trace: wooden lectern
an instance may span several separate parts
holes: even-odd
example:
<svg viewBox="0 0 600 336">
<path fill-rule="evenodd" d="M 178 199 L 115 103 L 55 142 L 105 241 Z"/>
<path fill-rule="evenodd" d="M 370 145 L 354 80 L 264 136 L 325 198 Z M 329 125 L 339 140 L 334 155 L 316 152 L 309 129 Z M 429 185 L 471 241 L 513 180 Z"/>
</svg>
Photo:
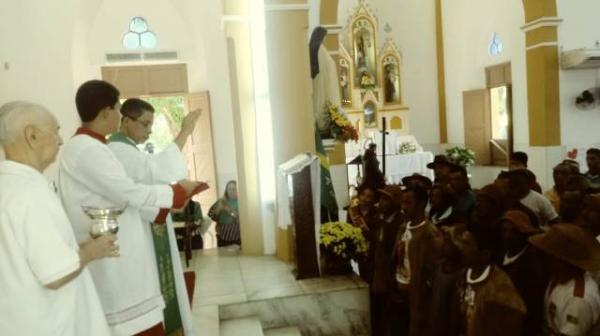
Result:
<svg viewBox="0 0 600 336">
<path fill-rule="evenodd" d="M 294 271 L 297 279 L 302 279 L 320 277 L 319 262 L 319 231 L 320 223 L 316 222 L 315 206 L 318 206 L 318 199 L 313 198 L 313 182 L 315 178 L 319 179 L 321 176 L 311 176 L 318 173 L 318 169 L 314 169 L 314 165 L 319 164 L 317 158 L 313 156 L 309 156 L 305 154 L 297 157 L 284 164 L 285 168 L 281 167 L 286 178 L 289 204 L 290 224 L 293 235 L 293 251 L 296 269 Z M 318 196 L 321 190 L 315 190 Z M 280 204 L 280 206 L 285 206 L 285 204 Z"/>
</svg>

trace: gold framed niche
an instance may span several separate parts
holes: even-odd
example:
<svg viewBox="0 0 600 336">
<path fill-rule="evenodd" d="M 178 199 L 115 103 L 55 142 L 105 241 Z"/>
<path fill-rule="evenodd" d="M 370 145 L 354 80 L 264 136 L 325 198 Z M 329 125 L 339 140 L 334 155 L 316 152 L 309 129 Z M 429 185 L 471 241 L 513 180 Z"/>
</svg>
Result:
<svg viewBox="0 0 600 336">
<path fill-rule="evenodd" d="M 345 107 L 351 107 L 353 104 L 353 86 L 352 84 L 354 73 L 352 65 L 352 59 L 351 57 L 343 45 L 340 42 L 339 50 L 340 52 L 337 63 L 339 80 L 341 104 Z"/>
<path fill-rule="evenodd" d="M 363 109 L 363 124 L 366 129 L 371 128 L 377 128 L 378 126 L 378 116 L 379 116 L 377 103 L 371 100 L 369 100 L 364 104 Z"/>
<path fill-rule="evenodd" d="M 359 7 L 352 16 L 349 22 L 350 45 L 352 50 L 354 69 L 355 69 L 354 78 L 354 87 L 361 88 L 371 88 L 378 85 L 377 52 L 377 19 L 365 3 L 362 0 Z"/>
<path fill-rule="evenodd" d="M 402 64 L 402 58 L 400 53 L 391 39 L 387 39 L 384 44 L 380 53 L 381 56 L 379 61 L 380 67 L 380 73 L 382 92 L 382 102 L 386 105 L 402 105 L 403 102 L 401 74 Z"/>
</svg>

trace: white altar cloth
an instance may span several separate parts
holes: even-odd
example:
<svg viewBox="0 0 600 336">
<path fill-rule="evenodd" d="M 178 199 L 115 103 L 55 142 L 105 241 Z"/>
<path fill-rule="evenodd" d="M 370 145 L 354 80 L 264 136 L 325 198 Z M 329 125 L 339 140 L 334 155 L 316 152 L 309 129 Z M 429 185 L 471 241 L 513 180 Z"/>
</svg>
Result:
<svg viewBox="0 0 600 336">
<path fill-rule="evenodd" d="M 426 176 L 433 180 L 433 170 L 427 168 L 427 164 L 433 161 L 434 157 L 431 152 L 415 152 L 417 153 L 390 155 L 386 156 L 386 182 L 392 184 L 397 184 L 401 182 L 402 178 L 417 173 Z M 348 169 L 349 185 L 356 185 L 357 165 L 349 165 Z M 378 159 L 382 170 L 382 156 L 378 155 Z M 354 158 L 347 158 L 346 162 L 348 162 Z"/>
</svg>

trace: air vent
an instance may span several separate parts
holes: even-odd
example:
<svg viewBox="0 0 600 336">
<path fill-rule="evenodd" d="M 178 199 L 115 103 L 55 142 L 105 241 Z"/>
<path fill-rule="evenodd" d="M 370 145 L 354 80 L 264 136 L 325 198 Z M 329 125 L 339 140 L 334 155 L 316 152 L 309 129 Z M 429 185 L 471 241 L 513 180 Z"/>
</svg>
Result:
<svg viewBox="0 0 600 336">
<path fill-rule="evenodd" d="M 177 60 L 178 57 L 177 52 L 151 52 L 147 53 L 143 53 L 145 54 L 143 56 L 145 60 Z"/>
<path fill-rule="evenodd" d="M 106 60 L 109 62 L 128 62 L 141 61 L 143 56 L 139 53 L 116 53 L 114 54 L 106 54 Z"/>
<path fill-rule="evenodd" d="M 578 49 L 574 50 L 566 51 L 561 54 L 561 64 L 563 69 L 581 69 L 600 68 L 600 49 Z"/>
<path fill-rule="evenodd" d="M 130 62 L 153 61 L 174 61 L 178 59 L 178 55 L 177 52 L 149 52 L 147 53 L 120 53 L 106 54 L 106 60 L 109 62 Z"/>
</svg>

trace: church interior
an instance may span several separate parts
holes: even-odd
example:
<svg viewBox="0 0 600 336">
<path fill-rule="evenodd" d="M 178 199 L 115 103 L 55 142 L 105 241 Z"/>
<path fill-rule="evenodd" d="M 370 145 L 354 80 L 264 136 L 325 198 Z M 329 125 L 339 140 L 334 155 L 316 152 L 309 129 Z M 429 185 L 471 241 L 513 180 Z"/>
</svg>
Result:
<svg viewBox="0 0 600 336">
<path fill-rule="evenodd" d="M 433 313 L 425 313 L 411 292 L 417 277 L 434 297 L 437 261 L 419 268 L 410 254 L 423 239 L 410 227 L 418 218 L 432 225 L 432 241 L 451 241 L 460 252 L 471 235 L 482 252 L 485 233 L 470 234 L 470 222 L 489 222 L 475 204 L 464 217 L 466 230 L 437 224 L 447 218 L 433 216 L 434 190 L 459 190 L 453 174 L 464 175 L 470 198 L 497 202 L 501 193 L 508 198 L 529 175 L 513 173 L 513 164 L 525 153 L 524 169 L 531 173 L 542 194 L 554 190 L 555 198 L 543 202 L 564 202 L 556 179 L 561 167 L 578 167 L 575 175 L 589 178 L 580 215 L 568 223 L 560 205 L 549 211 L 555 216 L 531 211 L 540 220 L 535 231 L 526 232 L 525 242 L 568 263 L 572 260 L 547 251 L 543 235 L 575 235 L 575 222 L 594 234 L 591 242 L 577 236 L 569 244 L 590 252 L 584 278 L 600 280 L 600 239 L 600 132 L 600 2 L 596 0 L 216 0 L 57 0 L 5 1 L 0 14 L 0 106 L 11 101 L 28 101 L 44 106 L 57 120 L 62 138 L 67 144 L 81 125 L 74 98 L 79 87 L 90 79 L 108 82 L 120 91 L 120 103 L 135 97 L 150 103 L 156 110 L 149 140 L 136 146 L 150 156 L 167 149 L 192 111 L 202 110 L 197 123 L 181 153 L 186 160 L 188 180 L 205 182 L 209 188 L 193 197 L 201 212 L 198 218 L 172 213 L 193 319 L 193 329 L 163 335 L 255 336 L 307 335 L 509 335 L 476 331 L 477 323 L 457 326 L 458 333 L 436 333 Z M 380 230 L 353 212 L 363 200 L 368 188 L 372 197 L 390 199 L 375 206 L 384 217 L 385 202 L 393 203 L 404 222 L 388 232 L 385 219 Z M 591 324 L 585 332 L 560 333 L 540 307 L 540 330 L 517 332 L 513 335 L 600 335 L 600 295 L 596 284 L 591 295 Z M 235 245 L 223 246 L 222 219 L 212 205 L 229 199 L 231 180 L 237 187 L 235 209 L 230 215 L 239 227 Z M 43 175 L 59 189 L 62 184 L 61 150 Z M 420 203 L 422 182 L 427 186 L 426 218 L 412 213 L 404 198 Z M 328 251 L 329 238 L 346 233 L 342 250 Z M 510 221 L 517 206 L 510 203 L 493 223 Z M 526 303 L 528 312 L 533 311 L 526 297 L 509 299 L 498 295 L 498 300 Z M 493 322 L 511 324 L 510 317 L 490 315 Z M 437 167 L 446 165 L 450 170 L 447 185 Z M 438 247 L 424 247 L 421 263 Z M 542 306 L 553 298 L 551 291 L 539 301 Z M 377 269 L 384 262 L 390 265 L 382 276 Z M 503 178 L 509 181 L 507 191 L 498 186 Z M 522 331 L 533 323 L 525 316 Z M 473 292 L 467 274 L 467 294 Z M 483 280 L 490 270 L 483 267 Z"/>
</svg>

